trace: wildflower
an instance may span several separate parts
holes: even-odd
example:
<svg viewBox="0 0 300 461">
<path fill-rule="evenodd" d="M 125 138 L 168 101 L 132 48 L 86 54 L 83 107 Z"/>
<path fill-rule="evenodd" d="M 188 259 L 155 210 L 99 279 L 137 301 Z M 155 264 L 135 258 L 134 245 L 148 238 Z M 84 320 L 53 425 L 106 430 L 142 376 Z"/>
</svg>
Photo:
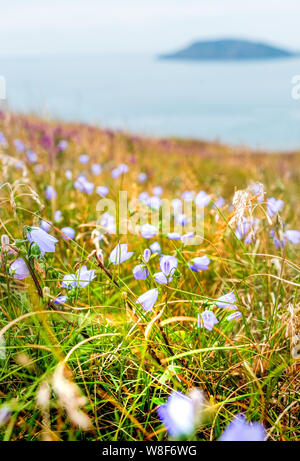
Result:
<svg viewBox="0 0 300 461">
<path fill-rule="evenodd" d="M 264 441 L 266 437 L 266 432 L 264 426 L 261 424 L 256 422 L 254 423 L 248 423 L 244 415 L 240 414 L 235 416 L 231 423 L 227 427 L 219 439 L 219 441 Z"/>
<path fill-rule="evenodd" d="M 63 279 L 61 283 L 62 287 L 69 289 L 76 288 L 77 284 L 77 282 L 75 274 L 66 274 Z"/>
<path fill-rule="evenodd" d="M 115 234 L 116 232 L 116 226 L 115 217 L 107 212 L 105 212 L 101 217 L 100 221 L 99 222 L 100 226 L 104 228 L 107 232 L 111 234 Z"/>
<path fill-rule="evenodd" d="M 81 155 L 80 154 L 79 161 L 82 164 L 87 164 L 89 161 L 89 156 L 85 154 Z"/>
<path fill-rule="evenodd" d="M 138 181 L 139 183 L 143 183 L 147 181 L 147 174 L 142 172 L 142 174 L 141 172 L 138 176 Z"/>
<path fill-rule="evenodd" d="M 158 296 L 158 291 L 156 288 L 154 289 L 149 290 L 143 294 L 137 299 L 136 303 L 142 305 L 143 309 L 147 312 L 151 311 L 157 300 Z"/>
<path fill-rule="evenodd" d="M 183 192 L 181 196 L 184 201 L 192 201 L 194 197 L 195 194 L 194 191 L 191 191 L 187 190 Z"/>
<path fill-rule="evenodd" d="M 50 231 L 51 227 L 51 222 L 45 221 L 46 220 L 41 220 L 40 224 L 40 228 L 44 230 L 44 231 L 48 233 Z"/>
<path fill-rule="evenodd" d="M 160 244 L 156 241 L 157 242 L 152 242 L 154 243 L 150 245 L 150 250 L 151 248 L 152 253 L 161 253 L 161 248 Z"/>
<path fill-rule="evenodd" d="M 159 210 L 161 206 L 161 200 L 159 196 L 151 196 L 153 197 L 149 197 L 146 201 L 147 206 L 155 210 Z"/>
<path fill-rule="evenodd" d="M 99 196 L 103 197 L 107 197 L 105 196 L 107 195 L 109 191 L 107 187 L 105 186 L 99 186 L 96 188 L 96 192 Z"/>
<path fill-rule="evenodd" d="M 133 252 L 128 252 L 128 245 L 126 244 L 122 244 L 118 243 L 114 250 L 110 253 L 109 260 L 113 265 L 117 265 L 122 263 L 129 259 L 133 254 Z"/>
<path fill-rule="evenodd" d="M 1 131 L 0 133 L 0 144 L 1 146 L 5 146 L 7 143 L 6 139 L 3 133 Z"/>
<path fill-rule="evenodd" d="M 284 236 L 290 243 L 295 244 L 299 244 L 300 242 L 300 231 L 294 230 L 287 230 L 286 232 L 285 230 Z"/>
<path fill-rule="evenodd" d="M 173 273 L 176 269 L 178 265 L 178 262 L 176 257 L 169 255 L 163 255 L 160 259 L 160 265 L 161 271 L 167 274 L 168 276 L 171 272 Z"/>
<path fill-rule="evenodd" d="M 259 183 L 252 183 L 248 188 L 250 192 L 257 196 L 257 201 L 260 203 L 264 201 L 264 188 L 263 184 Z"/>
<path fill-rule="evenodd" d="M 206 310 L 202 312 L 198 318 L 198 326 L 199 324 L 200 328 L 204 328 L 203 327 L 210 331 L 212 331 L 214 325 L 218 324 L 219 323 L 215 315 L 212 311 Z"/>
<path fill-rule="evenodd" d="M 145 280 L 149 274 L 149 272 L 145 265 L 136 265 L 133 270 L 133 274 L 135 279 L 138 280 Z"/>
<path fill-rule="evenodd" d="M 161 272 L 154 274 L 154 278 L 156 282 L 162 285 L 170 283 L 173 279 L 173 275 L 177 267 L 178 263 L 176 258 L 171 256 L 165 256 L 161 257 L 160 264 Z"/>
<path fill-rule="evenodd" d="M 226 320 L 229 321 L 235 320 L 241 318 L 241 313 L 238 311 L 236 311 L 230 314 L 230 315 L 226 317 Z"/>
<path fill-rule="evenodd" d="M 11 416 L 11 412 L 10 408 L 6 405 L 5 405 L 1 407 L 0 412 L 0 426 L 3 425 L 8 422 Z"/>
<path fill-rule="evenodd" d="M 176 220 L 179 225 L 183 226 L 187 225 L 190 221 L 190 219 L 184 214 L 178 214 L 180 215 L 176 216 Z"/>
<path fill-rule="evenodd" d="M 146 203 L 147 200 L 149 196 L 148 192 L 143 192 L 139 194 L 138 198 L 140 202 L 145 203 Z"/>
<path fill-rule="evenodd" d="M 211 201 L 211 197 L 204 191 L 200 191 L 195 198 L 195 204 L 199 207 L 203 207 L 207 206 L 210 202 Z"/>
<path fill-rule="evenodd" d="M 170 240 L 181 240 L 181 234 L 177 232 L 169 232 L 171 233 L 167 233 L 169 234 L 167 235 Z"/>
<path fill-rule="evenodd" d="M 21 140 L 17 139 L 16 138 L 13 142 L 18 152 L 23 152 L 25 150 L 25 146 L 24 144 Z"/>
<path fill-rule="evenodd" d="M 149 224 L 145 224 L 141 226 L 141 233 L 142 237 L 148 239 L 154 237 L 158 232 L 157 228 L 153 225 Z"/>
<path fill-rule="evenodd" d="M 65 173 L 65 175 L 68 180 L 72 180 L 72 172 L 70 170 L 66 170 Z"/>
<path fill-rule="evenodd" d="M 65 304 L 67 300 L 67 296 L 58 296 L 58 297 L 54 299 L 54 303 L 61 305 Z"/>
<path fill-rule="evenodd" d="M 35 163 L 37 160 L 37 156 L 32 150 L 28 150 L 26 154 L 27 158 L 30 163 Z"/>
<path fill-rule="evenodd" d="M 152 193 L 153 191 L 154 196 L 161 196 L 163 191 L 162 187 L 160 186 L 156 186 L 155 188 L 154 186 Z"/>
<path fill-rule="evenodd" d="M 2 234 L 4 235 L 1 235 L 1 250 L 6 253 L 11 254 L 15 254 L 15 251 L 10 247 L 10 243 L 9 238 L 6 234 Z"/>
<path fill-rule="evenodd" d="M 25 167 L 25 165 L 23 161 L 17 161 L 14 165 L 15 169 L 18 170 L 23 170 Z"/>
<path fill-rule="evenodd" d="M 192 264 L 189 265 L 191 269 L 195 272 L 208 270 L 208 267 L 211 261 L 210 260 L 207 256 L 203 256 L 201 257 L 197 257 L 192 260 Z"/>
<path fill-rule="evenodd" d="M 232 292 L 231 292 L 219 297 L 216 301 L 216 305 L 221 308 L 227 308 L 232 310 L 236 310 L 237 308 L 238 307 L 234 304 L 236 301 L 236 297 L 234 293 Z"/>
<path fill-rule="evenodd" d="M 225 204 L 226 203 L 223 197 L 219 197 L 215 202 L 213 206 L 213 208 L 216 208 L 221 209 Z"/>
<path fill-rule="evenodd" d="M 65 240 L 73 240 L 75 237 L 75 230 L 71 227 L 65 227 L 61 229 L 61 232 L 64 234 L 62 235 Z"/>
<path fill-rule="evenodd" d="M 91 170 L 94 175 L 98 175 L 102 172 L 102 168 L 100 164 L 93 164 L 91 168 Z"/>
<path fill-rule="evenodd" d="M 239 240 L 243 240 L 244 238 L 244 243 L 247 244 L 251 243 L 255 238 L 255 235 L 259 225 L 260 220 L 256 218 L 248 219 L 244 217 L 239 224 L 235 230 L 235 234 L 236 236 Z"/>
<path fill-rule="evenodd" d="M 57 197 L 57 193 L 53 187 L 51 186 L 47 186 L 45 193 L 46 197 L 48 200 L 52 200 L 56 198 Z"/>
<path fill-rule="evenodd" d="M 158 415 L 170 435 L 174 438 L 181 438 L 190 436 L 194 431 L 196 427 L 201 421 L 201 414 L 203 410 L 204 400 L 202 393 L 199 390 L 195 389 L 190 393 L 190 396 L 187 396 L 182 393 L 174 390 L 165 404 L 159 406 L 157 410 Z"/>
<path fill-rule="evenodd" d="M 30 275 L 29 269 L 28 268 L 23 258 L 18 258 L 10 265 L 9 272 L 14 278 L 19 279 L 24 279 Z"/>
<path fill-rule="evenodd" d="M 59 210 L 57 210 L 54 215 L 54 222 L 59 222 L 61 220 L 62 216 L 62 212 Z"/>
<path fill-rule="evenodd" d="M 151 252 L 150 249 L 146 248 L 148 249 L 145 249 L 143 254 L 143 258 L 145 262 L 148 262 L 151 256 Z"/>
<path fill-rule="evenodd" d="M 65 140 L 61 140 L 58 145 L 58 149 L 61 151 L 66 150 L 68 146 L 68 142 Z"/>
<path fill-rule="evenodd" d="M 89 270 L 88 271 L 87 266 L 84 265 L 77 271 L 75 275 L 78 287 L 83 288 L 89 285 L 89 284 L 96 276 L 94 270 Z"/>
<path fill-rule="evenodd" d="M 56 238 L 50 235 L 42 229 L 37 227 L 30 227 L 27 234 L 27 239 L 28 239 L 30 243 L 36 243 L 39 247 L 42 255 L 49 252 L 55 252 L 55 245 L 58 241 Z"/>
<path fill-rule="evenodd" d="M 189 232 L 185 234 L 181 237 L 181 240 L 184 245 L 188 245 L 189 242 L 187 241 L 194 237 L 194 232 L 190 231 L 192 232 Z"/>
<path fill-rule="evenodd" d="M 282 209 L 284 203 L 283 201 L 279 199 L 277 200 L 273 197 L 267 199 L 267 213 L 271 218 Z"/>
<path fill-rule="evenodd" d="M 74 183 L 74 185 L 75 189 L 80 190 L 80 191 L 85 193 L 90 194 L 93 192 L 94 188 L 94 184 L 90 182 L 86 179 L 84 175 L 80 175 Z"/>
</svg>

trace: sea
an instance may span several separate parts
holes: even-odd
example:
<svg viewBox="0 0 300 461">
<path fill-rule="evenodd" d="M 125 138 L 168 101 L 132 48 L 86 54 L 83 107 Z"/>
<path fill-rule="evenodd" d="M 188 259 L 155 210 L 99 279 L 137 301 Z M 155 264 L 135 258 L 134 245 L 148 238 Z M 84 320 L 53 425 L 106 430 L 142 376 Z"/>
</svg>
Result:
<svg viewBox="0 0 300 461">
<path fill-rule="evenodd" d="M 156 56 L 144 54 L 102 54 L 98 55 L 81 55 L 30 57 L 0 57 L 0 75 L 5 82 L 6 100 L 0 103 L 17 112 L 38 114 L 48 118 L 91 123 L 104 128 L 119 129 L 133 134 L 160 137 L 170 137 L 191 138 L 223 142 L 238 146 L 247 146 L 251 148 L 286 151 L 300 149 L 300 83 L 300 57 L 261 61 L 222 61 L 196 62 L 168 60 L 159 60 Z"/>
</svg>

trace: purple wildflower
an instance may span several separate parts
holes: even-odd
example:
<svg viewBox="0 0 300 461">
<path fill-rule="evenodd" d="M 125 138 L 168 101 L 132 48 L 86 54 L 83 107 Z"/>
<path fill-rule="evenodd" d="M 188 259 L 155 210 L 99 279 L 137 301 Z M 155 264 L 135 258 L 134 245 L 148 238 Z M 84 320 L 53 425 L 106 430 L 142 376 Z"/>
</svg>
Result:
<svg viewBox="0 0 300 461">
<path fill-rule="evenodd" d="M 14 278 L 19 279 L 24 279 L 30 275 L 30 273 L 26 264 L 23 258 L 18 258 L 10 265 L 9 272 Z"/>
<path fill-rule="evenodd" d="M 227 427 L 219 439 L 219 441 L 264 441 L 266 437 L 266 431 L 263 425 L 257 422 L 253 423 L 248 423 L 244 415 L 240 414 L 235 416 L 231 423 Z"/>
<path fill-rule="evenodd" d="M 200 326 L 200 328 L 204 328 L 203 327 L 210 331 L 212 331 L 212 330 L 214 326 L 215 325 L 219 323 L 215 315 L 212 311 L 208 310 L 206 310 L 201 313 L 200 314 L 199 322 Z"/>
<path fill-rule="evenodd" d="M 149 239 L 155 236 L 158 232 L 157 228 L 153 225 L 149 224 L 145 224 L 141 226 L 141 234 L 143 238 Z"/>
<path fill-rule="evenodd" d="M 236 297 L 234 293 L 232 292 L 231 292 L 219 297 L 216 301 L 216 305 L 221 308 L 224 308 L 233 310 L 237 310 L 237 306 L 234 304 L 236 301 Z"/>
<path fill-rule="evenodd" d="M 158 296 L 158 291 L 156 288 L 154 289 L 149 290 L 143 294 L 137 299 L 136 303 L 142 305 L 142 308 L 147 312 L 151 311 L 157 300 Z"/>
<path fill-rule="evenodd" d="M 110 254 L 109 259 L 109 260 L 113 265 L 117 265 L 122 263 L 129 259 L 133 254 L 133 252 L 128 252 L 128 245 L 126 244 L 122 244 L 118 243 L 116 247 L 114 248 Z"/>
<path fill-rule="evenodd" d="M 109 191 L 107 187 L 105 186 L 99 186 L 96 188 L 96 192 L 99 196 L 103 197 L 107 197 L 105 196 L 107 195 Z"/>
<path fill-rule="evenodd" d="M 53 186 L 47 186 L 45 193 L 47 200 L 50 200 L 48 201 L 55 199 L 57 197 L 57 193 L 55 189 L 54 190 Z"/>
<path fill-rule="evenodd" d="M 37 227 L 31 227 L 27 234 L 27 239 L 28 239 L 30 243 L 36 243 L 39 247 L 42 255 L 43 255 L 48 252 L 55 252 L 55 245 L 58 241 L 56 238 L 50 235 L 42 229 Z"/>
<path fill-rule="evenodd" d="M 141 264 L 140 265 L 136 265 L 133 270 L 133 274 L 135 279 L 138 280 L 145 280 L 149 274 L 149 272 L 146 266 Z"/>
<path fill-rule="evenodd" d="M 267 199 L 267 213 L 271 218 L 283 208 L 284 203 L 282 200 L 278 199 L 278 200 L 273 197 Z"/>
<path fill-rule="evenodd" d="M 208 270 L 208 267 L 211 261 L 207 256 L 203 256 L 201 257 L 197 257 L 192 260 L 192 264 L 190 264 L 190 268 L 195 272 Z"/>
<path fill-rule="evenodd" d="M 63 233 L 62 237 L 66 240 L 73 240 L 75 236 L 75 230 L 71 227 L 67 227 L 69 226 L 62 228 L 61 231 Z"/>
</svg>

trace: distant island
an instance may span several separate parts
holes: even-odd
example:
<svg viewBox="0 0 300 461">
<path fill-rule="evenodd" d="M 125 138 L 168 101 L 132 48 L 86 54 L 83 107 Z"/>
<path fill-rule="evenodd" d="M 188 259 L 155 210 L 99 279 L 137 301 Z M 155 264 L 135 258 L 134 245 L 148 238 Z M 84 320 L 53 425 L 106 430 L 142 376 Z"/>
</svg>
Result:
<svg viewBox="0 0 300 461">
<path fill-rule="evenodd" d="M 159 56 L 159 59 L 189 60 L 250 60 L 261 59 L 259 60 L 269 59 L 286 58 L 294 56 L 298 54 L 289 50 L 283 49 L 264 43 L 233 39 L 217 39 L 219 40 L 201 41 L 195 42 L 183 49 L 170 54 L 163 54 Z"/>
</svg>

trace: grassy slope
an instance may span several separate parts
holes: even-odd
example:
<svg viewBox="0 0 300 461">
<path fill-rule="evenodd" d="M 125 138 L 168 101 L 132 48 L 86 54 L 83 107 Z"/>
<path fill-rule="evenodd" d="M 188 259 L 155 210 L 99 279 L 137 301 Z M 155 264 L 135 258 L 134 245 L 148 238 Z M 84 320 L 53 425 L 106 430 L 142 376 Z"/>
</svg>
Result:
<svg viewBox="0 0 300 461">
<path fill-rule="evenodd" d="M 161 241 L 164 254 L 178 254 L 180 272 L 169 286 L 160 287 L 160 294 L 153 312 L 145 315 L 134 303 L 137 296 L 156 285 L 153 280 L 137 281 L 132 277 L 132 269 L 148 244 L 144 239 L 130 235 L 122 238 L 136 254 L 114 271 L 114 282 L 98 265 L 93 255 L 86 264 L 96 270 L 97 277 L 89 287 L 76 292 L 72 301 L 63 307 L 54 305 L 49 297 L 65 293 L 59 282 L 65 273 L 69 273 L 96 248 L 90 236 L 96 225 L 96 204 L 99 198 L 96 194 L 87 195 L 73 189 L 73 183 L 65 178 L 65 169 L 72 169 L 74 179 L 88 167 L 79 164 L 78 155 L 85 153 L 104 167 L 100 177 L 86 176 L 97 185 L 108 185 L 110 198 L 115 198 L 119 188 L 127 191 L 129 197 L 135 197 L 143 190 L 150 192 L 153 186 L 162 185 L 165 198 L 179 197 L 184 190 L 204 190 L 215 199 L 221 194 L 229 204 L 236 189 L 245 189 L 252 180 L 263 182 L 267 195 L 283 199 L 285 203 L 282 216 L 289 228 L 300 230 L 299 207 L 300 157 L 296 154 L 266 154 L 209 143 L 192 141 L 142 139 L 103 131 L 89 126 L 45 121 L 33 117 L 11 116 L 0 121 L 0 128 L 10 145 L 0 151 L 2 162 L 0 177 L 5 184 L 0 191 L 1 234 L 6 233 L 12 239 L 22 239 L 22 226 L 39 222 L 39 216 L 52 221 L 56 209 L 62 210 L 63 220 L 50 231 L 59 239 L 55 254 L 46 254 L 46 260 L 35 264 L 35 272 L 45 296 L 41 300 L 31 278 L 20 281 L 11 278 L 3 264 L 0 275 L 0 328 L 6 328 L 7 358 L 0 361 L 0 401 L 10 403 L 13 418 L 0 431 L 1 439 L 106 440 L 163 440 L 167 435 L 156 415 L 157 405 L 164 402 L 173 388 L 186 393 L 192 387 L 203 388 L 211 406 L 207 420 L 197 433 L 196 440 L 215 440 L 236 413 L 244 411 L 249 419 L 264 422 L 271 440 L 295 440 L 299 435 L 299 368 L 291 356 L 290 336 L 297 331 L 299 310 L 299 246 L 289 245 L 283 250 L 277 250 L 269 236 L 270 226 L 261 207 L 253 202 L 254 215 L 262 219 L 255 244 L 245 246 L 235 238 L 227 222 L 233 214 L 225 207 L 221 213 L 210 208 L 205 217 L 205 238 L 200 247 L 183 246 L 162 236 Z M 52 391 L 49 411 L 46 396 L 44 410 L 35 403 L 40 383 L 51 382 L 56 366 L 66 357 L 70 368 L 65 370 L 69 379 L 77 384 L 88 400 L 82 408 L 89 416 L 92 427 L 85 431 L 86 422 L 83 413 L 64 412 L 68 403 L 61 403 Z M 211 332 L 197 328 L 196 322 L 183 317 L 196 318 L 208 302 L 229 291 L 236 292 L 242 320 L 227 323 L 227 311 L 212 307 L 220 322 Z M 45 171 L 36 173 L 28 163 L 25 176 L 10 165 L 9 157 L 23 158 L 12 145 L 17 137 L 36 152 Z M 188 269 L 187 260 L 206 253 L 212 260 L 209 270 L 196 274 Z M 110 170 L 121 162 L 129 164 L 130 172 L 116 180 L 111 178 Z M 106 267 L 110 251 L 117 243 L 117 236 L 110 236 L 101 243 Z M 58 231 L 62 226 L 72 226 L 76 231 L 76 241 L 65 242 Z M 59 193 L 53 202 L 46 201 L 44 190 L 51 183 Z M 58 155 L 55 146 L 62 139 L 69 139 L 69 148 Z M 146 185 L 137 184 L 137 177 L 140 171 L 147 172 L 149 179 Z M 69 384 L 69 397 L 76 406 L 77 389 Z M 154 321 L 146 340 L 144 331 L 159 311 L 162 317 Z M 158 271 L 158 257 L 150 261 L 151 273 Z M 82 417 L 81 430 L 73 422 Z M 40 198 L 34 200 L 33 190 Z"/>
</svg>

